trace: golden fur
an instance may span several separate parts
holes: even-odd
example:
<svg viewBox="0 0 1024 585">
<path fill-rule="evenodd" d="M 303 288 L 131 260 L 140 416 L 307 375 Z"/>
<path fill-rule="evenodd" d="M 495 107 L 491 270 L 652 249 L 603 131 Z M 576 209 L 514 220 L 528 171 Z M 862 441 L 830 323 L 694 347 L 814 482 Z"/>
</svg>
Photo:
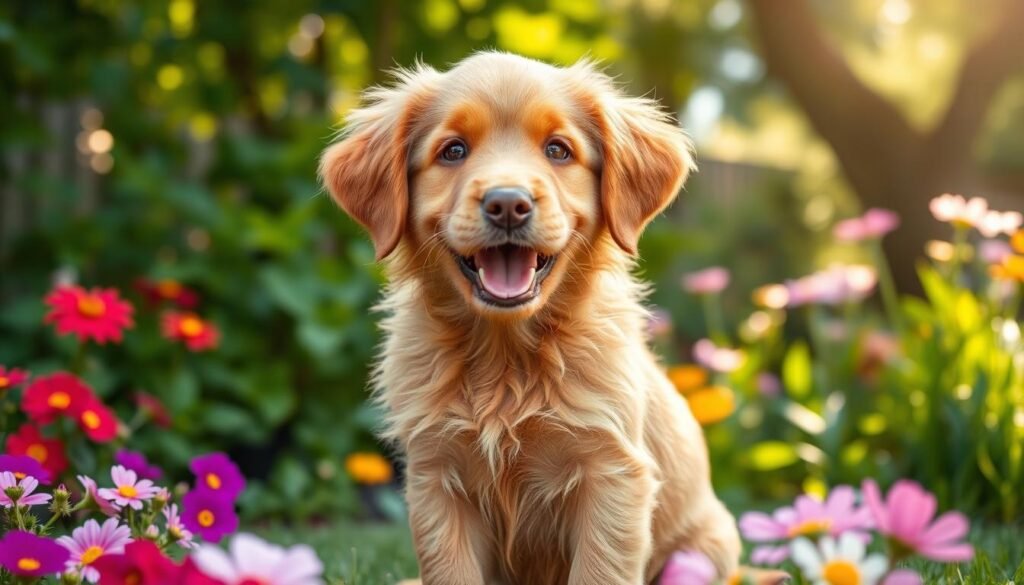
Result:
<svg viewBox="0 0 1024 585">
<path fill-rule="evenodd" d="M 508 54 L 484 53 L 468 58 L 444 74 L 424 65 L 398 73 L 395 86 L 370 91 L 367 105 L 351 114 L 345 137 L 324 152 L 320 174 L 335 199 L 369 231 L 390 280 L 383 299 L 385 341 L 373 380 L 375 398 L 387 412 L 382 436 L 395 442 L 407 457 L 407 501 L 424 585 L 639 584 L 654 581 L 672 550 L 693 549 L 705 552 L 724 576 L 735 570 L 740 546 L 733 519 L 712 492 L 702 431 L 645 343 L 645 288 L 631 274 L 637 241 L 644 226 L 673 200 L 693 163 L 684 133 L 647 99 L 627 97 L 588 62 L 561 69 Z M 453 254 L 470 255 L 490 243 L 479 209 L 484 190 L 509 183 L 530 188 L 536 207 L 527 238 L 537 251 L 557 258 L 536 299 L 515 308 L 496 308 L 480 300 L 456 265 Z M 454 135 L 469 144 L 469 156 L 458 166 L 438 164 L 438 151 Z M 544 144 L 552 135 L 564 140 L 574 155 L 566 165 L 544 158 Z"/>
</svg>

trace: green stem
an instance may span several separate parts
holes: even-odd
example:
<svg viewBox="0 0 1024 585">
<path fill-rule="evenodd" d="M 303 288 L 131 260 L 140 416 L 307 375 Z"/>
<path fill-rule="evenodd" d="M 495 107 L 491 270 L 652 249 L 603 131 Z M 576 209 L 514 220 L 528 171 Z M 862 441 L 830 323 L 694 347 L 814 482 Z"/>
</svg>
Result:
<svg viewBox="0 0 1024 585">
<path fill-rule="evenodd" d="M 965 253 L 965 247 L 969 233 L 970 227 L 954 223 L 953 257 L 950 264 L 950 277 L 954 287 L 959 287 L 960 281 L 960 276 L 962 259 Z"/>
<path fill-rule="evenodd" d="M 77 376 L 81 376 L 85 369 L 86 359 L 87 355 L 86 348 L 86 344 L 84 341 L 80 341 L 77 346 L 75 353 L 71 363 L 71 372 Z"/>
<path fill-rule="evenodd" d="M 729 338 L 725 331 L 724 318 L 719 295 L 712 293 L 700 295 L 703 306 L 709 337 L 717 343 L 728 343 Z"/>
<path fill-rule="evenodd" d="M 899 300 L 891 267 L 882 247 L 881 240 L 875 240 L 872 247 L 875 263 L 878 269 L 879 285 L 885 311 L 894 330 L 898 333 L 903 332 L 903 324 L 899 309 Z"/>
</svg>

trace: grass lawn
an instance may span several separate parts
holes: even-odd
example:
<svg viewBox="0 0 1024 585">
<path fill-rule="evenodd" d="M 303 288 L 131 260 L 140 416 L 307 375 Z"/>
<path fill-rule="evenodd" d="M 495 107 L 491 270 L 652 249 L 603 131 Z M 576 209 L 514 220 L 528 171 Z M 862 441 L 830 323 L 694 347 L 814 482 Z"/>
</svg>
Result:
<svg viewBox="0 0 1024 585">
<path fill-rule="evenodd" d="M 282 543 L 306 542 L 315 547 L 326 565 L 330 585 L 391 585 L 401 578 L 414 577 L 417 573 L 408 530 L 405 526 L 381 524 L 357 524 L 347 521 L 341 521 L 319 527 L 269 529 L 260 531 L 266 536 Z M 942 565 L 924 562 L 912 562 L 909 566 L 919 571 L 927 584 L 1001 585 L 1024 584 L 1024 527 L 998 527 L 975 531 L 970 538 L 979 551 L 973 563 L 961 565 Z"/>
</svg>

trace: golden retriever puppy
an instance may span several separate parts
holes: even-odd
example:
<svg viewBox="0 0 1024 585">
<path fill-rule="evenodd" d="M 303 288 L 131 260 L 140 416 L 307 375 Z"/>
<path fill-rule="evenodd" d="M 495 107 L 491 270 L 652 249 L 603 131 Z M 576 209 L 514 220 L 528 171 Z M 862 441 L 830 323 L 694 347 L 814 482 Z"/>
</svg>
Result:
<svg viewBox="0 0 1024 585">
<path fill-rule="evenodd" d="M 638 585 L 655 581 L 670 554 L 679 548 L 702 551 L 725 577 L 735 570 L 741 547 L 733 519 L 712 491 L 707 453 L 701 429 L 646 344 L 645 286 L 631 275 L 638 239 L 646 224 L 673 200 L 692 166 L 689 139 L 652 101 L 626 96 L 588 62 L 563 69 L 509 54 L 481 53 L 442 73 L 423 65 L 399 73 L 395 86 L 368 91 L 368 103 L 351 114 L 344 139 L 325 150 L 320 167 L 321 179 L 338 203 L 368 230 L 390 281 L 383 298 L 385 342 L 373 379 L 376 399 L 386 410 L 384 436 L 399 446 L 407 458 L 407 502 L 424 585 Z"/>
</svg>

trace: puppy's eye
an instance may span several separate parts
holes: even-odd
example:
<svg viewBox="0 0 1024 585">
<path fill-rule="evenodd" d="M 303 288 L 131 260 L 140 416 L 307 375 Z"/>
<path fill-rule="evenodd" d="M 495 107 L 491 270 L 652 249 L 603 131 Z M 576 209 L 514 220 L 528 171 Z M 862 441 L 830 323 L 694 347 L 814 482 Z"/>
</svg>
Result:
<svg viewBox="0 0 1024 585">
<path fill-rule="evenodd" d="M 568 161 L 571 157 L 571 153 L 568 147 L 564 141 L 557 139 L 553 139 L 546 144 L 545 149 L 545 154 L 549 159 L 557 161 Z"/>
<path fill-rule="evenodd" d="M 461 140 L 456 140 L 451 141 L 443 147 L 440 157 L 444 162 L 456 162 L 465 158 L 468 154 L 468 146 Z"/>
</svg>

